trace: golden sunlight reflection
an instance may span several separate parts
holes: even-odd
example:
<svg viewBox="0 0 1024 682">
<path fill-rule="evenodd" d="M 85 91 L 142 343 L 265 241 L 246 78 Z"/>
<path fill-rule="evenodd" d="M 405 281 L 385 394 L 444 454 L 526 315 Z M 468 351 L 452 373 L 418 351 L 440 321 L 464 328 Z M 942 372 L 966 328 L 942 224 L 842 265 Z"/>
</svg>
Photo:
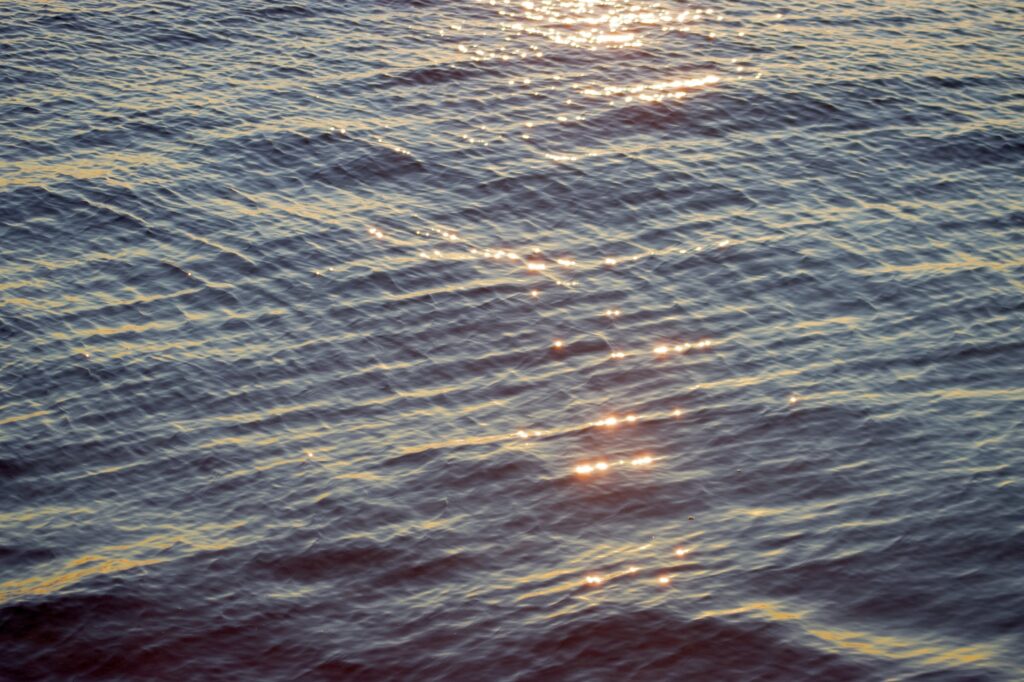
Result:
<svg viewBox="0 0 1024 682">
<path fill-rule="evenodd" d="M 892 660 L 922 660 L 935 667 L 967 666 L 1000 658 L 1000 648 L 993 644 L 983 643 L 966 646 L 959 646 L 943 643 L 934 639 L 927 639 L 875 634 L 867 631 L 846 630 L 832 627 L 809 627 L 806 631 L 811 635 L 825 641 L 834 646 L 851 651 L 863 656 L 870 656 Z"/>
<path fill-rule="evenodd" d="M 23 599 L 51 597 L 85 581 L 100 579 L 116 579 L 117 575 L 132 571 L 144 571 L 147 567 L 173 560 L 175 552 L 186 551 L 205 552 L 223 552 L 233 546 L 224 539 L 229 538 L 244 524 L 240 521 L 228 523 L 208 523 L 200 525 L 176 527 L 170 530 L 165 529 L 127 544 L 100 546 L 85 554 L 70 553 L 66 558 L 48 564 L 36 571 L 0 582 L 0 600 L 5 606 Z M 63 508 L 75 512 L 92 513 L 92 510 Z"/>
<path fill-rule="evenodd" d="M 689 549 L 676 548 L 673 559 L 676 561 L 666 560 L 666 550 L 656 542 L 650 542 L 640 546 L 616 548 L 606 547 L 593 552 L 593 556 L 585 559 L 602 565 L 584 573 L 582 582 L 584 586 L 590 588 L 604 586 L 623 579 L 630 580 L 641 579 L 640 585 L 650 585 L 652 581 L 655 587 L 662 588 L 670 586 L 682 567 L 677 561 L 690 553 Z M 623 555 L 630 555 L 627 562 Z"/>
<path fill-rule="evenodd" d="M 540 247 L 527 245 L 519 247 L 529 252 L 525 254 L 509 248 L 489 248 L 466 243 L 456 232 L 443 228 L 424 228 L 415 230 L 417 236 L 444 240 L 443 249 L 436 245 L 422 245 L 417 253 L 420 258 L 435 261 L 485 261 L 501 267 L 514 264 L 533 274 L 547 277 L 555 284 L 568 288 L 575 288 L 580 283 L 574 279 L 562 280 L 550 273 L 556 268 L 578 271 L 584 274 L 592 274 L 606 268 L 629 264 L 636 265 L 645 260 L 670 259 L 676 254 L 701 253 L 714 247 L 719 249 L 731 246 L 734 242 L 727 238 L 714 238 L 706 244 L 698 244 L 690 248 L 668 247 L 657 249 L 646 249 L 631 255 L 615 257 L 607 256 L 592 260 L 563 255 L 556 257 L 546 257 Z M 369 228 L 368 232 L 377 239 L 386 239 L 401 244 L 402 240 L 392 235 L 386 235 L 377 228 Z M 622 316 L 622 309 L 610 308 L 602 313 L 611 320 Z M 529 293 L 536 299 L 541 293 L 534 287 Z M 331 273 L 336 269 L 332 266 L 326 270 Z"/>
<path fill-rule="evenodd" d="M 643 468 L 655 463 L 655 458 L 651 455 L 647 454 L 643 454 L 627 459 L 620 459 L 610 462 L 604 459 L 586 463 L 579 464 L 574 467 L 574 472 L 581 477 L 588 477 L 595 474 L 606 472 L 614 468 L 621 467 Z"/>
<path fill-rule="evenodd" d="M 608 70 L 591 73 L 545 73 L 541 71 L 506 78 L 507 85 L 533 97 L 548 97 L 567 107 L 584 105 L 580 98 L 607 100 L 611 104 L 622 102 L 654 103 L 685 98 L 690 93 L 721 83 L 761 77 L 761 73 L 747 63 L 737 64 L 739 57 L 726 57 L 746 45 L 749 28 L 714 8 L 681 8 L 653 0 L 476 0 L 481 4 L 496 7 L 505 40 L 457 41 L 453 44 L 460 58 L 476 62 L 494 60 L 508 61 L 514 59 L 543 68 L 536 60 L 545 56 L 542 45 L 547 42 L 552 48 L 607 53 L 665 46 L 694 54 L 695 61 L 701 64 L 698 73 L 683 68 L 677 73 L 651 79 L 607 83 Z M 564 111 L 551 117 L 558 123 L 583 120 L 584 116 L 577 111 Z M 579 154 L 547 153 L 546 158 L 556 161 L 574 161 L 580 158 Z M 462 137 L 472 144 L 487 146 L 487 139 L 468 133 Z M 443 35 L 449 30 L 459 33 L 464 27 L 452 25 L 441 31 Z M 517 136 L 526 141 L 534 138 L 529 132 L 521 132 Z M 569 87 L 569 92 L 558 86 L 561 81 Z"/>
<path fill-rule="evenodd" d="M 682 555 L 677 551 L 671 561 L 667 560 L 665 548 L 656 542 L 650 542 L 643 545 L 617 548 L 606 547 L 596 551 L 586 560 L 602 563 L 600 567 L 588 571 L 583 574 L 583 586 L 596 587 L 610 584 L 621 579 L 642 579 L 647 585 L 652 578 L 655 586 L 664 587 L 670 585 L 673 581 L 681 567 L 677 560 L 690 553 L 687 549 Z"/>
<path fill-rule="evenodd" d="M 502 26 L 505 30 L 517 35 L 539 36 L 555 44 L 590 50 L 605 48 L 617 49 L 641 46 L 645 41 L 666 33 L 700 33 L 707 25 L 724 21 L 725 15 L 716 10 L 703 8 L 678 11 L 657 2 L 644 1 L 624 2 L 620 0 L 525 0 L 518 3 L 505 1 L 499 13 L 512 20 Z M 492 5 L 499 4 L 494 0 L 480 0 Z"/>
<path fill-rule="evenodd" d="M 451 33 L 449 56 L 461 62 L 518 60 L 503 71 L 498 87 L 518 108 L 513 121 L 473 117 L 452 134 L 454 143 L 499 149 L 510 144 L 528 150 L 540 167 L 569 163 L 583 168 L 609 149 L 561 146 L 598 131 L 603 108 L 652 106 L 683 107 L 686 99 L 761 77 L 759 67 L 741 56 L 748 30 L 716 9 L 658 0 L 476 0 L 497 10 L 502 37 L 474 34 L 474 20 L 446 25 L 441 34 Z M 698 366 L 715 343 L 699 335 L 706 331 L 678 326 L 626 339 L 612 336 L 624 332 L 618 301 L 635 318 L 643 315 L 616 295 L 654 269 L 685 271 L 693 266 L 714 267 L 726 261 L 736 241 L 720 233 L 682 234 L 663 244 L 664 234 L 638 243 L 628 239 L 599 244 L 595 251 L 581 249 L 579 239 L 559 238 L 557 229 L 540 230 L 537 238 L 522 234 L 500 241 L 470 243 L 446 227 L 416 229 L 421 239 L 411 251 L 426 261 L 418 263 L 424 269 L 460 268 L 477 270 L 481 280 L 515 283 L 517 303 L 550 326 L 522 330 L 542 334 L 528 342 L 537 358 L 561 373 L 590 361 L 611 378 L 638 365 L 653 371 L 684 363 Z M 596 411 L 569 422 L 535 404 L 537 423 L 507 422 L 488 434 L 460 434 L 466 438 L 419 446 L 415 449 L 496 443 L 513 450 L 539 456 L 566 443 L 585 442 L 587 450 L 576 450 L 551 461 L 553 475 L 582 497 L 628 481 L 638 487 L 662 480 L 674 455 L 656 444 L 621 441 L 686 427 L 679 395 L 659 404 L 648 398 L 631 404 L 594 403 Z M 563 585 L 590 599 L 618 579 L 654 592 L 669 586 L 692 559 L 694 537 L 673 535 L 638 546 L 589 548 L 585 563 L 574 564 Z M 588 292 L 578 319 L 569 319 L 564 302 L 577 286 Z M 368 229 L 370 237 L 393 243 L 403 235 L 390 225 L 387 235 L 376 227 Z M 558 57 L 544 61 L 545 49 Z"/>
<path fill-rule="evenodd" d="M 487 246 L 465 242 L 455 231 L 442 227 L 424 227 L 415 231 L 419 237 L 440 242 L 421 244 L 419 255 L 433 261 L 478 261 L 481 267 L 503 268 L 507 277 L 543 277 L 551 283 L 571 289 L 578 285 L 577 280 L 562 280 L 554 273 L 562 269 L 579 272 L 581 277 L 610 277 L 609 267 L 635 268 L 644 266 L 643 260 L 678 259 L 677 253 L 700 252 L 730 246 L 733 240 L 719 236 L 706 236 L 698 243 L 681 248 L 678 244 L 655 249 L 641 248 L 630 254 L 592 258 L 577 258 L 558 245 L 521 243 L 511 246 Z M 587 423 L 549 424 L 521 428 L 500 434 L 480 435 L 444 442 L 423 445 L 404 450 L 406 454 L 430 447 L 449 447 L 454 445 L 495 443 L 503 441 L 520 441 L 523 447 L 530 447 L 532 439 L 548 438 L 595 429 L 604 431 L 629 430 L 645 423 L 679 418 L 684 413 L 679 406 L 670 405 L 646 409 L 642 412 L 618 411 Z M 661 458 L 645 452 L 627 455 L 596 457 L 572 464 L 572 472 L 580 479 L 604 478 L 613 471 L 624 472 L 654 467 Z M 659 361 L 712 348 L 711 339 L 701 338 L 686 341 L 663 339 L 631 349 L 613 348 L 608 351 L 610 360 L 621 360 L 629 357 L 642 361 L 651 357 L 651 350 Z M 561 338 L 552 338 L 547 349 L 551 356 L 562 360 L 585 346 Z M 621 308 L 605 308 L 601 315 L 613 321 L 622 315 Z M 541 292 L 535 282 L 522 289 L 533 299 L 539 299 Z M 598 585 L 610 578 L 595 573 L 589 576 L 588 584 Z M 372 236 L 382 238 L 384 233 L 376 227 L 368 229 Z M 681 549 L 676 549 L 676 558 L 682 558 Z"/>
<path fill-rule="evenodd" d="M 561 426 L 534 429 L 522 428 L 507 434 L 472 439 L 473 443 L 494 442 L 505 440 L 522 440 L 530 438 L 538 438 L 555 435 L 562 435 L 581 432 L 593 428 L 614 430 L 620 426 L 637 425 L 646 422 L 666 420 L 670 418 L 677 419 L 683 415 L 683 410 L 679 408 L 663 411 L 652 411 L 640 414 L 631 413 L 624 417 L 610 415 L 592 422 L 569 424 Z M 653 460 L 635 462 L 634 465 L 650 464 Z"/>
<path fill-rule="evenodd" d="M 753 28 L 713 7 L 681 7 L 655 0 L 475 0 L 496 10 L 501 37 L 493 35 L 493 24 L 448 23 L 438 32 L 447 37 L 456 62 L 516 62 L 524 71 L 503 77 L 502 84 L 518 95 L 557 103 L 558 109 L 547 109 L 543 123 L 551 126 L 570 125 L 587 119 L 597 102 L 614 106 L 678 101 L 706 89 L 740 81 L 760 79 L 762 71 L 739 55 L 750 54 L 748 36 Z M 500 122 L 490 126 L 470 122 L 455 136 L 474 147 L 491 147 L 509 141 L 534 147 L 540 156 L 555 163 L 575 163 L 597 152 L 544 148 L 563 141 L 562 135 L 550 136 L 531 130 L 538 122 L 527 121 L 524 130 L 517 129 L 524 123 Z M 544 62 L 545 50 L 556 50 L 560 56 L 573 59 L 566 51 L 591 51 L 609 62 L 625 51 L 622 70 L 593 65 L 584 71 L 571 72 Z M 629 58 L 653 50 L 666 51 L 671 58 L 658 60 L 660 66 L 647 76 L 637 74 Z M 759 26 L 765 25 L 764 17 L 752 20 Z"/>
<path fill-rule="evenodd" d="M 609 98 L 614 97 L 622 97 L 628 102 L 635 100 L 647 102 L 659 102 L 669 99 L 679 99 L 685 97 L 688 92 L 721 82 L 722 77 L 715 74 L 707 74 L 699 77 L 670 79 L 632 85 L 617 85 L 589 86 L 582 90 L 582 94 L 591 97 Z"/>
</svg>

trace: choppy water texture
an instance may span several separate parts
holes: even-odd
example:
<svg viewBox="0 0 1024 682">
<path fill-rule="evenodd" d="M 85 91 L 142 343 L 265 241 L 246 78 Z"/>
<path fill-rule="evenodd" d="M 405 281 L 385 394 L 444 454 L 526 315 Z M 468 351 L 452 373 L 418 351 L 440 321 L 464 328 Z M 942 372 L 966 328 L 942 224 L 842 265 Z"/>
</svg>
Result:
<svg viewBox="0 0 1024 682">
<path fill-rule="evenodd" d="M 1016 2 L 726 2 L 716 5 L 646 0 L 494 2 L 10 2 L 0 5 L 0 221 L 0 678 L 547 680 L 1024 680 L 1024 378 L 1023 11 Z"/>
</svg>

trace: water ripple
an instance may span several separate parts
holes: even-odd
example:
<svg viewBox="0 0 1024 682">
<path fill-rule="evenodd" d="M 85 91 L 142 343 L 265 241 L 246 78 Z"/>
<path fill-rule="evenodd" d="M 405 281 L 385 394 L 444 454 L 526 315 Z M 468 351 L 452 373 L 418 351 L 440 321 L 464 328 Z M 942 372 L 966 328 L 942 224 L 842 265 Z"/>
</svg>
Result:
<svg viewBox="0 0 1024 682">
<path fill-rule="evenodd" d="M 1 6 L 0 244 L 0 678 L 198 679 L 1016 679 L 1024 677 L 1020 577 L 1022 309 L 1021 162 L 1019 11 L 1006 2 L 941 7 L 915 0 L 894 6 L 799 1 L 785 5 L 596 0 L 235 4 L 14 2 Z"/>
</svg>

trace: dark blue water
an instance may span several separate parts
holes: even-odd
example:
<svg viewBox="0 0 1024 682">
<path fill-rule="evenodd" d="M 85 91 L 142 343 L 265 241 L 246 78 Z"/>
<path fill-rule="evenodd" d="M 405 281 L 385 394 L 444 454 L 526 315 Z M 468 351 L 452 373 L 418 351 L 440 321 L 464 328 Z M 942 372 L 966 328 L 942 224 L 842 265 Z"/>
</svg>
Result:
<svg viewBox="0 0 1024 682">
<path fill-rule="evenodd" d="M 604 1 L 128 2 L 8 0 L 0 11 L 0 678 L 222 680 L 1024 680 L 1024 11 L 1018 2 L 748 2 Z"/>
</svg>

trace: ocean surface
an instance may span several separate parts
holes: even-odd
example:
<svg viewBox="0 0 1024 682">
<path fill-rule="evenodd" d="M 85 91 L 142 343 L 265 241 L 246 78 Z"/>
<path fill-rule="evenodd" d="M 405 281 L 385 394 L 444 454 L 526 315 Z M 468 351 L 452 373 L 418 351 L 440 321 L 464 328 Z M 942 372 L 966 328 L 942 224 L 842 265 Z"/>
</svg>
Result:
<svg viewBox="0 0 1024 682">
<path fill-rule="evenodd" d="M 683 2 L 672 0 L 369 0 L 357 2 L 9 0 L 0 5 L 0 680 L 1024 680 L 1024 4 L 1006 1 Z"/>
</svg>

